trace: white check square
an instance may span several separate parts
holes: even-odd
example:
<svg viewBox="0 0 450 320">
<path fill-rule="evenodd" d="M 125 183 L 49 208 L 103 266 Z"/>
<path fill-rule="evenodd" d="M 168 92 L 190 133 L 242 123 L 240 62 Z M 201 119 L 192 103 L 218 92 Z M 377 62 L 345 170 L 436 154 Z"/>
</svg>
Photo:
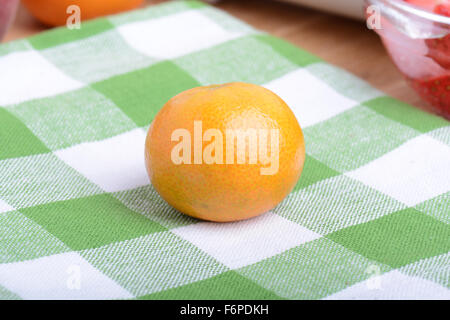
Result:
<svg viewBox="0 0 450 320">
<path fill-rule="evenodd" d="M 450 290 L 447 289 L 433 282 L 416 277 L 408 276 L 396 270 L 394 270 L 379 276 L 374 276 L 362 282 L 356 284 L 345 289 L 326 298 L 326 300 L 403 300 L 430 299 L 435 300 L 439 299 L 450 300 Z"/>
<path fill-rule="evenodd" d="M 298 69 L 283 76 L 264 85 L 264 86 L 277 94 L 287 103 L 294 113 L 303 128 L 310 126 L 330 118 L 357 105 L 356 102 L 340 94 L 324 82 L 320 80 L 305 69 Z"/>
<path fill-rule="evenodd" d="M 167 59 L 177 57 L 215 45 L 236 38 L 242 34 L 239 32 L 230 32 L 224 29 L 207 17 L 198 12 L 192 10 L 181 13 L 150 20 L 131 23 L 119 27 L 118 31 L 131 47 L 140 52 L 154 58 Z"/>
<path fill-rule="evenodd" d="M 60 71 L 37 52 L 32 50 L 27 51 L 22 51 L 9 54 L 0 58 L 0 86 L 2 93 L 0 96 L 0 105 L 10 105 L 37 98 L 47 97 L 68 91 L 82 88 L 83 84 L 67 76 Z"/>
<path fill-rule="evenodd" d="M 221 223 L 203 222 L 178 228 L 172 230 L 175 234 L 192 243 L 199 248 L 215 258 L 220 262 L 232 269 L 236 269 L 262 260 L 280 253 L 304 243 L 314 240 L 322 236 L 271 212 L 269 212 L 261 216 L 244 221 L 229 223 Z"/>
<path fill-rule="evenodd" d="M 450 160 L 450 148 L 446 145 L 436 140 L 425 135 L 422 135 L 411 140 L 392 151 L 360 168 L 350 172 L 346 173 L 346 175 L 358 180 L 367 185 L 380 191 L 409 206 L 414 206 L 422 202 L 435 197 L 450 190 L 450 172 L 449 168 Z"/>
<path fill-rule="evenodd" d="M 79 255 L 74 252 L 64 253 L 27 261 L 0 265 L 0 285 L 14 293 L 25 299 L 106 299 L 129 298 L 133 297 L 130 293 L 91 265 Z"/>
<path fill-rule="evenodd" d="M 79 144 L 73 147 L 61 150 L 55 152 L 55 155 L 105 191 L 109 192 L 113 192 L 131 189 L 149 184 L 149 179 L 145 169 L 144 158 L 144 147 L 146 135 L 142 129 L 137 129 L 118 135 L 114 137 L 100 141 Z"/>
<path fill-rule="evenodd" d="M 7 203 L 0 199 L 0 213 L 4 213 L 6 212 L 13 211 L 14 209 L 14 208 L 7 204 Z"/>
</svg>

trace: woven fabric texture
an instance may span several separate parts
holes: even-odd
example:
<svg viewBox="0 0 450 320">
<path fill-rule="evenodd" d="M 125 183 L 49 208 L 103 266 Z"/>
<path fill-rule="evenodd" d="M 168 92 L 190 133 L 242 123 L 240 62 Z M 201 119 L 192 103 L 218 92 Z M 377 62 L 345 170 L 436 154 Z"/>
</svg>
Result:
<svg viewBox="0 0 450 320">
<path fill-rule="evenodd" d="M 196 1 L 177 1 L 83 23 L 80 30 L 56 29 L 0 46 L 0 299 L 383 299 L 424 298 L 450 299 L 450 123 L 442 118 L 418 110 L 387 96 L 356 77 L 282 40 L 259 31 L 216 9 Z M 304 131 L 307 153 L 303 174 L 293 192 L 271 212 L 247 221 L 219 224 L 199 221 L 180 214 L 161 199 L 150 184 L 145 170 L 143 151 L 146 131 L 154 116 L 167 100 L 181 91 L 197 86 L 241 80 L 262 85 L 280 95 L 293 110 Z"/>
</svg>

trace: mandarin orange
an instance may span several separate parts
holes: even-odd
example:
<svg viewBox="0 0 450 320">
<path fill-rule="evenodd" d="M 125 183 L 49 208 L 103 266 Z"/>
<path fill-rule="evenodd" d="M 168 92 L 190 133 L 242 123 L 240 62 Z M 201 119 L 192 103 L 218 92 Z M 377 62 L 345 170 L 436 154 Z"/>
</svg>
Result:
<svg viewBox="0 0 450 320">
<path fill-rule="evenodd" d="M 82 21 L 101 16 L 118 13 L 122 11 L 129 10 L 138 7 L 144 0 L 22 0 L 27 9 L 39 20 L 46 25 L 55 26 L 65 25 L 70 14 L 67 13 L 67 8 L 72 5 L 76 5 L 80 8 L 81 18 Z"/>
<path fill-rule="evenodd" d="M 157 114 L 149 129 L 145 146 L 145 157 L 147 170 L 151 181 L 157 192 L 172 206 L 183 213 L 201 219 L 220 222 L 241 220 L 253 217 L 272 209 L 287 196 L 294 187 L 301 174 L 305 158 L 304 140 L 301 128 L 294 114 L 282 99 L 270 90 L 257 85 L 237 82 L 228 84 L 198 87 L 183 92 L 170 99 Z"/>
</svg>

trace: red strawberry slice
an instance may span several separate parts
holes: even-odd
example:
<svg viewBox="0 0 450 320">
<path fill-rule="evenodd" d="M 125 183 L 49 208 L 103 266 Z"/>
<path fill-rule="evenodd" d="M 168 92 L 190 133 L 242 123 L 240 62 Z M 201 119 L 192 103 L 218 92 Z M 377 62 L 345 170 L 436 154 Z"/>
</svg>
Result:
<svg viewBox="0 0 450 320">
<path fill-rule="evenodd" d="M 443 68 L 446 69 L 450 69 L 450 35 L 443 36 L 445 37 L 434 39 L 428 39 L 424 41 L 427 46 L 428 50 L 427 56 L 431 58 Z"/>
<path fill-rule="evenodd" d="M 442 15 L 446 16 L 450 16 L 450 0 L 403 0 L 406 2 L 411 4 L 422 8 L 430 12 L 433 12 Z"/>
<path fill-rule="evenodd" d="M 433 9 L 433 12 L 444 16 L 450 17 L 450 4 L 447 2 L 439 4 Z"/>
<path fill-rule="evenodd" d="M 426 9 L 426 10 L 432 12 L 435 7 L 439 1 L 435 0 L 403 0 L 406 2 L 419 7 Z"/>
<path fill-rule="evenodd" d="M 450 35 L 443 36 L 445 37 L 434 39 L 429 39 L 425 41 L 425 42 L 429 49 L 427 56 L 431 58 L 442 67 L 446 69 L 450 69 Z M 433 12 L 445 16 L 450 17 L 450 4 L 448 0 L 441 2 L 433 9 Z"/>
<path fill-rule="evenodd" d="M 419 95 L 432 106 L 433 106 L 438 113 L 442 114 L 445 118 L 450 118 L 450 76 L 443 76 L 434 78 L 422 80 L 414 79 L 409 79 L 412 85 L 412 86 Z"/>
</svg>

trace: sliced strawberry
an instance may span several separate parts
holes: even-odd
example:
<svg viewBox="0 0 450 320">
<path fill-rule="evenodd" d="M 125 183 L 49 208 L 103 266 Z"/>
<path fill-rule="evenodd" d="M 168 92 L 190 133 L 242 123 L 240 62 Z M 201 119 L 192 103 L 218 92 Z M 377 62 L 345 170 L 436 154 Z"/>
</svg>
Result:
<svg viewBox="0 0 450 320">
<path fill-rule="evenodd" d="M 450 35 L 443 36 L 445 37 L 434 39 L 426 39 L 425 42 L 428 48 L 427 56 L 431 58 L 443 68 L 446 69 L 450 69 Z"/>
<path fill-rule="evenodd" d="M 450 4 L 447 0 L 446 2 L 438 4 L 433 10 L 433 12 L 444 16 L 450 17 Z"/>
<path fill-rule="evenodd" d="M 406 2 L 411 4 L 425 9 L 431 12 L 434 9 L 438 2 L 437 0 L 403 0 Z"/>
<path fill-rule="evenodd" d="M 450 76 L 443 76 L 424 80 L 413 79 L 409 79 L 412 86 L 419 95 L 428 103 L 435 108 L 436 112 L 441 113 L 445 118 L 450 118 Z"/>
<path fill-rule="evenodd" d="M 450 17 L 450 0 L 403 0 L 406 2 L 424 9 L 430 12 L 433 12 L 442 15 Z"/>
</svg>

